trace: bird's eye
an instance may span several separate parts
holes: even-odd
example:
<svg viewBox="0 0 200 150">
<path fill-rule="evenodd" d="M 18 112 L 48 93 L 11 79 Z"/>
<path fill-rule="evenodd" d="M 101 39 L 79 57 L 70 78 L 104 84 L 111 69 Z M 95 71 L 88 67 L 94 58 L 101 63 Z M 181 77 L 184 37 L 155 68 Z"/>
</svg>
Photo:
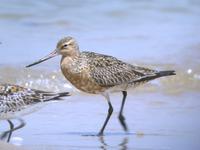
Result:
<svg viewBox="0 0 200 150">
<path fill-rule="evenodd" d="M 67 48 L 67 46 L 69 45 L 65 44 L 64 43 L 63 48 Z"/>
</svg>

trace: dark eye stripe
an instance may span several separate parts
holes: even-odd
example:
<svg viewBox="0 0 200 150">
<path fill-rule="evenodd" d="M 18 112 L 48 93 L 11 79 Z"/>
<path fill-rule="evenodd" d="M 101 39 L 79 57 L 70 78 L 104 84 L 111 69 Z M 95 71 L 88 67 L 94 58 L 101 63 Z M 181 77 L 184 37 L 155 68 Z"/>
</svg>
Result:
<svg viewBox="0 0 200 150">
<path fill-rule="evenodd" d="M 64 43 L 63 48 L 66 48 L 68 45 L 69 44 L 65 44 Z"/>
</svg>

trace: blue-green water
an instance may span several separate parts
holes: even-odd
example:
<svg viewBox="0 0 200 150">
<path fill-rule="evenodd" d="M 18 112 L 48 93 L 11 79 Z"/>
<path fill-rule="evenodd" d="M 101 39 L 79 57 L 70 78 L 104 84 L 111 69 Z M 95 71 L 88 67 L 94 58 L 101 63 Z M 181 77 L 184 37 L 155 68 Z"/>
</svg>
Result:
<svg viewBox="0 0 200 150">
<path fill-rule="evenodd" d="M 84 1 L 60 1 L 55 0 L 41 1 L 31 1 L 15 0 L 9 1 L 5 0 L 1 0 L 0 11 L 0 31 L 1 35 L 0 39 L 1 43 L 1 64 L 8 63 L 21 63 L 33 61 L 37 58 L 46 54 L 54 48 L 58 40 L 64 36 L 72 36 L 76 38 L 80 44 L 81 50 L 91 50 L 97 52 L 109 54 L 125 59 L 145 62 L 157 61 L 162 64 L 171 63 L 185 64 L 189 65 L 193 61 L 199 65 L 199 47 L 200 31 L 199 27 L 200 21 L 199 17 L 200 13 L 199 9 L 200 5 L 198 0 L 193 0 L 171 1 L 164 2 L 159 0 L 141 1 L 122 0 L 118 1 L 113 0 L 109 1 L 92 1 L 88 0 Z M 188 57 L 193 59 L 187 61 Z"/>
<path fill-rule="evenodd" d="M 198 115 L 200 112 L 200 67 L 200 2 L 197 0 L 176 0 L 172 1 L 152 0 L 134 0 L 105 1 L 89 0 L 83 1 L 79 0 L 75 1 L 50 0 L 46 1 L 0 0 L 0 76 L 0 82 L 11 83 L 33 88 L 52 91 L 73 91 L 74 95 L 61 102 L 48 105 L 41 110 L 30 115 L 23 117 L 27 124 L 24 128 L 14 133 L 10 142 L 31 149 L 113 149 L 184 149 L 199 149 L 200 145 L 198 139 L 200 139 L 200 120 Z M 124 133 L 117 119 L 118 114 L 121 101 L 121 94 L 117 93 L 110 96 L 114 107 L 114 113 L 105 131 L 106 135 L 103 139 L 96 137 L 86 137 L 81 135 L 97 133 L 101 126 L 106 116 L 107 110 L 107 104 L 102 96 L 93 96 L 80 93 L 65 80 L 60 71 L 59 66 L 59 57 L 39 65 L 30 69 L 25 69 L 24 66 L 46 55 L 54 49 L 58 40 L 64 36 L 70 36 L 76 37 L 81 50 L 90 50 L 95 52 L 107 54 L 115 56 L 127 62 L 158 69 L 173 69 L 177 71 L 177 75 L 175 76 L 157 80 L 137 89 L 130 90 L 125 107 L 125 114 L 130 131 L 129 135 Z M 0 131 L 4 130 L 8 127 L 6 122 L 1 121 Z"/>
</svg>

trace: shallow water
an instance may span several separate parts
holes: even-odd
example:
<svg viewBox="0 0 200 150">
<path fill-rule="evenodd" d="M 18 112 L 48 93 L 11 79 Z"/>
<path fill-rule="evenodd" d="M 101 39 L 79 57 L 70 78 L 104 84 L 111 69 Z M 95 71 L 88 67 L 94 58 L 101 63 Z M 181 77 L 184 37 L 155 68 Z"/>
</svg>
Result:
<svg viewBox="0 0 200 150">
<path fill-rule="evenodd" d="M 0 32 L 2 36 L 0 38 L 0 50 L 1 54 L 0 67 L 0 82 L 12 83 L 27 87 L 52 91 L 69 91 L 73 92 L 73 96 L 68 98 L 64 101 L 48 105 L 39 111 L 24 117 L 27 124 L 22 130 L 14 132 L 11 143 L 30 149 L 62 149 L 164 149 L 199 149 L 200 145 L 198 139 L 200 139 L 200 120 L 198 115 L 200 112 L 200 67 L 200 18 L 200 4 L 198 0 L 177 0 L 166 2 L 160 0 L 142 1 L 134 1 L 126 0 L 116 1 L 112 0 L 108 2 L 106 1 L 68 1 L 66 2 L 57 0 L 41 1 L 31 1 L 13 0 L 12 3 L 5 0 L 1 0 L 0 9 Z M 74 36 L 80 44 L 80 48 L 84 50 L 90 50 L 115 56 L 132 64 L 136 64 L 160 70 L 173 69 L 177 72 L 176 76 L 159 79 L 133 90 L 130 90 L 128 95 L 124 113 L 130 130 L 129 134 L 124 133 L 117 119 L 118 114 L 121 101 L 121 93 L 112 94 L 111 98 L 114 108 L 114 113 L 105 131 L 106 136 L 102 139 L 94 136 L 82 136 L 86 134 L 96 134 L 100 128 L 106 116 L 108 106 L 101 96 L 87 95 L 78 91 L 67 82 L 62 75 L 59 68 L 59 58 L 55 58 L 37 66 L 26 70 L 24 66 L 45 55 L 55 48 L 56 42 L 62 37 L 68 35 Z M 8 127 L 6 122 L 1 121 L 0 131 L 4 130 Z"/>
</svg>

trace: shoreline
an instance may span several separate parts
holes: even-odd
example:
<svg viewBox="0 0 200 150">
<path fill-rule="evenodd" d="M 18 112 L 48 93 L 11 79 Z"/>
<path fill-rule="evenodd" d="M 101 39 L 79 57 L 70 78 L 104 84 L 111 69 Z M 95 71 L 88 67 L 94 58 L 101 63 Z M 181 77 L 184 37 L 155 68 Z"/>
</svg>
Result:
<svg viewBox="0 0 200 150">
<path fill-rule="evenodd" d="M 1 141 L 0 142 L 0 149 L 3 150 L 26 150 L 23 148 L 18 146 L 8 143 Z"/>
</svg>

